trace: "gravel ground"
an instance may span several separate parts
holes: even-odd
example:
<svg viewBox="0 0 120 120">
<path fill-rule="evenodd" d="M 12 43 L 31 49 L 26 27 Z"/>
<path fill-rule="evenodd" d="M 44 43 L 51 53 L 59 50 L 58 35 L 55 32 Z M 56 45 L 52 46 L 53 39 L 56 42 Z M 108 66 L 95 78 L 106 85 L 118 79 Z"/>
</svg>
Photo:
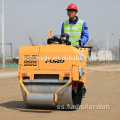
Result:
<svg viewBox="0 0 120 120">
<path fill-rule="evenodd" d="M 0 79 L 0 120 L 41 120 L 83 120 L 111 120 L 120 120 L 120 71 L 120 67 L 111 67 L 113 68 L 108 68 L 90 69 L 90 67 L 87 71 L 87 84 L 86 82 L 87 93 L 85 98 L 83 98 L 81 107 L 79 110 L 73 111 L 63 110 L 45 109 L 47 110 L 39 109 L 28 109 L 24 104 L 18 80 L 17 78 L 10 79 L 4 78 L 6 79 Z"/>
</svg>

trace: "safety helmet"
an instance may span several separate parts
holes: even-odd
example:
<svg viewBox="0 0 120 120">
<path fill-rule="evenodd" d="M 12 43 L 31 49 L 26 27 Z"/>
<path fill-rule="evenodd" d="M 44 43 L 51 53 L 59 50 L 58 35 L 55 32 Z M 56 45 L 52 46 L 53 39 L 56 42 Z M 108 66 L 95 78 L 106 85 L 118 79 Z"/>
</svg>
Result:
<svg viewBox="0 0 120 120">
<path fill-rule="evenodd" d="M 70 9 L 73 9 L 77 11 L 78 13 L 78 9 L 76 5 L 72 3 L 68 6 L 67 11 Z"/>
</svg>

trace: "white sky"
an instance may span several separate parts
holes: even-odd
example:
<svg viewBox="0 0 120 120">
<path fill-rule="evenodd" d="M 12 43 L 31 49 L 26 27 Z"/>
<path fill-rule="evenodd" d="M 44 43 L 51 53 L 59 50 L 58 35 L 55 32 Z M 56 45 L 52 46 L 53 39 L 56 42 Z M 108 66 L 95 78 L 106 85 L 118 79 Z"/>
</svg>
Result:
<svg viewBox="0 0 120 120">
<path fill-rule="evenodd" d="M 109 32 L 109 46 L 115 46 L 119 45 L 120 31 L 120 0 L 67 0 L 5 0 L 5 43 L 8 43 L 12 42 L 13 44 L 13 48 L 14 56 L 17 48 L 19 50 L 20 46 L 27 46 L 31 45 L 28 38 L 28 32 L 31 36 L 34 35 L 33 39 L 35 40 L 35 44 L 38 40 L 38 45 L 42 44 L 41 40 L 47 41 L 48 31 L 48 30 L 52 30 L 54 36 L 55 35 L 60 35 L 61 31 L 61 28 L 63 21 L 67 20 L 68 18 L 66 10 L 67 6 L 71 3 L 75 3 L 78 7 L 79 12 L 77 13 L 78 17 L 86 21 L 89 31 L 90 35 L 90 39 L 94 39 L 96 42 L 100 41 L 104 41 L 104 45 L 103 48 L 107 48 L 106 47 L 107 32 Z M 10 53 L 10 46 L 6 46 L 5 48 L 7 57 Z M 1 2 L 3 0 L 0 0 L 0 15 L 1 13 L 2 7 Z M 0 43 L 2 42 L 1 39 L 1 29 L 0 32 Z M 110 34 L 115 33 L 114 36 Z M 1 52 L 1 45 L 0 47 L 0 54 Z M 1 23 L 0 26 L 1 28 Z"/>
</svg>

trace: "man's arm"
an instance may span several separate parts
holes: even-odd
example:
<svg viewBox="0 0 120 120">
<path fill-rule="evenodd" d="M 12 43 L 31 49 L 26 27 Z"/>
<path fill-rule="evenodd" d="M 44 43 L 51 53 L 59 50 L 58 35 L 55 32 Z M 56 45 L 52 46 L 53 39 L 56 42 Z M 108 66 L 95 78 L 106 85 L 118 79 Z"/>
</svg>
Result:
<svg viewBox="0 0 120 120">
<path fill-rule="evenodd" d="M 62 25 L 61 32 L 61 36 L 64 32 L 64 22 Z"/>
<path fill-rule="evenodd" d="M 89 39 L 89 35 L 88 28 L 86 22 L 84 22 L 83 25 L 82 29 L 81 38 L 80 37 L 81 41 L 81 45 L 83 48 L 85 44 Z"/>
</svg>

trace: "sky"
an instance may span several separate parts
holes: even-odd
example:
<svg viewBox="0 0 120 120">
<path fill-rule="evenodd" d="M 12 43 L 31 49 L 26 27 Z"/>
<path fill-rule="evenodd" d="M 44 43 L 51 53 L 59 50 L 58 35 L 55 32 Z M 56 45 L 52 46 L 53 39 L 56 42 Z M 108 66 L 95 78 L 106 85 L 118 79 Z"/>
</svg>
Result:
<svg viewBox="0 0 120 120">
<path fill-rule="evenodd" d="M 55 35 L 60 35 L 61 33 L 61 28 L 62 24 L 65 20 L 69 19 L 67 15 L 66 9 L 68 5 L 72 3 L 76 4 L 78 8 L 78 12 L 77 16 L 81 19 L 85 20 L 87 24 L 89 31 L 90 35 L 90 39 L 89 40 L 93 39 L 96 43 L 102 40 L 104 44 L 102 49 L 106 49 L 107 39 L 107 31 L 109 35 L 109 47 L 116 46 L 120 45 L 119 44 L 120 34 L 120 0 L 3 0 L 5 1 L 4 5 L 5 25 L 5 43 L 12 43 L 13 45 L 13 56 L 17 56 L 20 46 L 31 46 L 31 44 L 29 40 L 29 35 L 34 41 L 35 44 L 36 42 L 38 46 L 43 44 L 43 40 L 46 44 L 48 35 L 48 30 L 52 30 L 54 36 Z M 6 45 L 5 50 L 6 56 L 10 56 L 10 45 Z M 2 13 L 2 0 L 0 0 L 0 16 Z M 0 43 L 2 42 L 1 37 L 1 29 L 0 30 Z M 1 52 L 1 45 L 0 47 L 0 54 Z M 2 27 L 0 23 L 0 28 Z M 1 23 L 1 19 L 0 22 Z"/>
</svg>

